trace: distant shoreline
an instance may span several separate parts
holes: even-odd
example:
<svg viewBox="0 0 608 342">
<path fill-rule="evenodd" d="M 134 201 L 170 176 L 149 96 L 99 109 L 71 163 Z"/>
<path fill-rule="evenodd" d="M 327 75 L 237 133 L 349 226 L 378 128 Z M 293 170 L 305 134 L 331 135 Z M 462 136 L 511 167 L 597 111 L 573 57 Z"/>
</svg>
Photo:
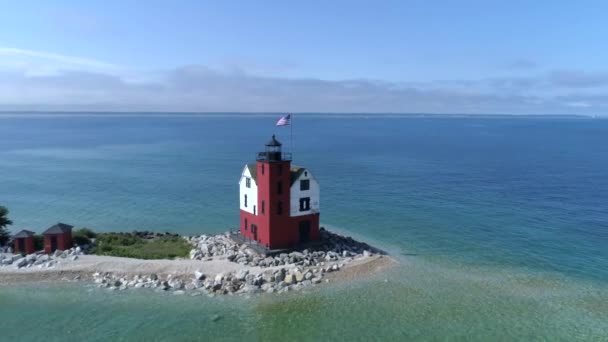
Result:
<svg viewBox="0 0 608 342">
<path fill-rule="evenodd" d="M 0 117 L 110 117 L 241 117 L 245 116 L 254 117 L 274 117 L 284 114 L 281 112 L 187 112 L 155 111 L 76 111 L 68 110 L 64 111 L 0 110 Z M 318 118 L 331 117 L 374 118 L 438 118 L 461 119 L 465 118 L 490 119 L 510 118 L 517 119 L 608 119 L 608 115 L 576 114 L 469 114 L 455 113 L 451 114 L 447 113 L 354 113 L 332 112 L 325 113 L 317 112 L 309 113 L 294 113 L 295 116 L 312 117 Z"/>
</svg>

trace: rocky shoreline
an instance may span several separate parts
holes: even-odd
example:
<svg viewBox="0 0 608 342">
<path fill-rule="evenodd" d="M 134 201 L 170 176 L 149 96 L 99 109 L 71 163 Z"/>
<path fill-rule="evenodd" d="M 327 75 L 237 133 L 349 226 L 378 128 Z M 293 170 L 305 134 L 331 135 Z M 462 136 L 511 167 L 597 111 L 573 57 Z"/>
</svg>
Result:
<svg viewBox="0 0 608 342">
<path fill-rule="evenodd" d="M 104 257 L 128 260 L 132 265 L 120 266 L 109 268 L 104 263 L 80 265 L 79 257 L 85 253 L 78 247 L 63 252 L 57 251 L 53 255 L 33 254 L 24 257 L 0 255 L 0 274 L 10 268 L 17 277 L 19 272 L 49 272 L 58 271 L 64 274 L 75 270 L 78 274 L 67 280 L 92 281 L 96 286 L 112 291 L 145 288 L 165 293 L 199 295 L 248 295 L 262 293 L 281 293 L 299 290 L 329 281 L 329 275 L 339 273 L 353 264 L 360 264 L 381 259 L 384 253 L 366 244 L 322 229 L 320 242 L 306 249 L 268 256 L 261 255 L 248 245 L 239 243 L 230 238 L 230 234 L 206 235 L 183 237 L 193 245 L 190 255 L 190 260 L 144 260 L 109 257 Z M 172 267 L 160 269 L 156 272 L 144 273 L 149 269 L 155 270 L 154 266 L 164 265 L 169 262 Z M 82 259 L 98 257 L 85 255 Z"/>
</svg>

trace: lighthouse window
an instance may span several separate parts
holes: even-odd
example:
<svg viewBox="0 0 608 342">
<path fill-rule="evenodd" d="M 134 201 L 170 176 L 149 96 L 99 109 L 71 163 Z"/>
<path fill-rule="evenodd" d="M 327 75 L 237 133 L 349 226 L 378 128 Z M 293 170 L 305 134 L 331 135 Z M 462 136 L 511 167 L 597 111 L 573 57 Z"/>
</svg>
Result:
<svg viewBox="0 0 608 342">
<path fill-rule="evenodd" d="M 301 180 L 300 183 L 300 190 L 302 191 L 309 190 L 310 188 L 310 182 L 307 178 L 306 180 Z"/>
<path fill-rule="evenodd" d="M 277 184 L 277 194 L 282 194 L 282 182 L 279 181 Z"/>
<path fill-rule="evenodd" d="M 256 205 L 254 205 L 253 208 L 253 214 L 256 215 Z"/>
<path fill-rule="evenodd" d="M 247 177 L 246 180 L 246 187 L 249 188 L 251 187 L 251 178 Z"/>
<path fill-rule="evenodd" d="M 310 198 L 308 197 L 304 197 L 306 198 L 300 198 L 299 201 L 300 206 L 299 210 L 302 211 L 306 211 L 310 210 Z"/>
<path fill-rule="evenodd" d="M 248 221 L 246 217 L 244 220 L 244 230 L 247 230 L 248 228 Z"/>
<path fill-rule="evenodd" d="M 262 205 L 261 208 L 261 214 L 264 214 L 265 212 L 265 201 L 262 201 L 261 204 Z"/>
<path fill-rule="evenodd" d="M 244 198 L 244 207 L 247 207 L 247 196 L 245 193 Z"/>
<path fill-rule="evenodd" d="M 263 163 L 261 166 L 262 175 L 263 175 L 265 170 L 265 166 Z"/>
</svg>

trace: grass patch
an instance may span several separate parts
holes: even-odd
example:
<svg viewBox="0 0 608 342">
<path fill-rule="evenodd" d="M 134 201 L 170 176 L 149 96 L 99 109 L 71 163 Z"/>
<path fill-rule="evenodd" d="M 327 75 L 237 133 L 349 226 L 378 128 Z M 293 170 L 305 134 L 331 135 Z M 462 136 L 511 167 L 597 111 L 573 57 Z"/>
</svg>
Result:
<svg viewBox="0 0 608 342">
<path fill-rule="evenodd" d="M 187 241 L 180 237 L 172 236 L 162 236 L 151 239 L 145 239 L 139 236 L 129 233 L 98 233 L 96 239 L 96 246 L 91 250 L 90 254 L 103 255 L 125 257 L 143 259 L 170 259 L 178 257 L 187 257 L 192 247 Z"/>
</svg>

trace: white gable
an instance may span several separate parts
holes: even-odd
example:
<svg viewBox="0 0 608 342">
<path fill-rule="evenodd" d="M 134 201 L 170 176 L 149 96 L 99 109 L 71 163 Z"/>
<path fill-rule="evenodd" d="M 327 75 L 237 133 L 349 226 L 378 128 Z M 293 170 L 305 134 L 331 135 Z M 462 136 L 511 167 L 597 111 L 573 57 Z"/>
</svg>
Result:
<svg viewBox="0 0 608 342">
<path fill-rule="evenodd" d="M 301 216 L 319 212 L 320 208 L 320 188 L 318 183 L 310 171 L 304 168 L 298 174 L 298 178 L 292 183 L 290 191 L 290 199 L 291 205 L 290 212 L 290 216 Z M 307 190 L 302 188 L 302 181 L 308 181 L 309 186 Z M 301 206 L 301 198 L 303 201 L 304 206 Z M 306 202 L 308 202 L 309 207 L 306 209 Z"/>
<path fill-rule="evenodd" d="M 251 174 L 247 165 L 244 166 L 241 177 L 239 181 L 240 197 L 240 209 L 253 214 L 254 212 L 254 207 L 257 206 L 257 185 Z M 257 208 L 256 213 L 257 215 Z"/>
</svg>

